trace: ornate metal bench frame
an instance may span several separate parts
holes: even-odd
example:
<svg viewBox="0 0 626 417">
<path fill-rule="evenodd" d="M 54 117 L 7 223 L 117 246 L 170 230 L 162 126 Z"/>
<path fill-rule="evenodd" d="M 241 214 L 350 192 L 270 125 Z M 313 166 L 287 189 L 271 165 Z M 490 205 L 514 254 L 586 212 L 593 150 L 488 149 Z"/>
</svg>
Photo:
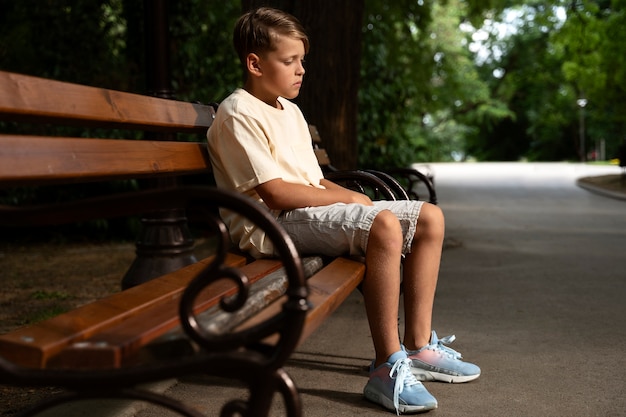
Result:
<svg viewBox="0 0 626 417">
<path fill-rule="evenodd" d="M 112 398 L 141 400 L 159 405 L 185 416 L 201 417 L 199 412 L 172 398 L 137 387 L 142 384 L 194 374 L 203 374 L 238 379 L 247 384 L 251 395 L 247 401 L 237 399 L 226 402 L 221 411 L 221 416 L 266 416 L 269 412 L 274 394 L 281 393 L 289 416 L 302 416 L 302 407 L 298 391 L 283 366 L 297 345 L 308 309 L 307 298 L 308 293 L 301 260 L 292 241 L 266 210 L 245 196 L 209 187 L 181 187 L 149 191 L 46 207 L 45 215 L 78 221 L 87 217 L 93 217 L 93 212 L 106 213 L 108 218 L 163 209 L 184 208 L 211 229 L 217 232 L 219 243 L 214 261 L 199 273 L 186 289 L 180 301 L 180 319 L 186 335 L 201 347 L 200 353 L 120 369 L 98 370 L 31 369 L 18 366 L 0 357 L 0 382 L 20 386 L 57 386 L 67 389 L 67 393 L 44 401 L 23 412 L 21 416 L 31 416 L 61 404 L 81 399 Z M 223 311 L 235 311 L 244 305 L 248 296 L 249 283 L 247 277 L 234 268 L 224 266 L 223 262 L 230 245 L 230 239 L 225 225 L 217 214 L 217 208 L 223 208 L 242 214 L 266 231 L 273 243 L 286 271 L 289 285 L 287 291 L 288 300 L 280 313 L 251 328 L 222 335 L 211 334 L 198 324 L 193 311 L 193 304 L 198 294 L 217 280 L 229 279 L 240 289 L 237 295 L 220 301 Z M 22 225 L 43 214 L 42 208 L 2 210 L 6 219 Z M 276 333 L 279 337 L 275 345 L 263 344 L 263 339 Z"/>
</svg>

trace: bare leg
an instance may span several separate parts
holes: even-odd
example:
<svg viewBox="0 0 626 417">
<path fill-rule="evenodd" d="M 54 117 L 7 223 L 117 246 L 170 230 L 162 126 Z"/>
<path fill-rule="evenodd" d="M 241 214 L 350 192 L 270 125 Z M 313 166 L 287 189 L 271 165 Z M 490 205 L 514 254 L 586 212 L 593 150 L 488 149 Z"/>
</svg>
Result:
<svg viewBox="0 0 626 417">
<path fill-rule="evenodd" d="M 362 288 L 364 296 L 366 311 L 376 355 L 375 363 L 377 367 L 385 362 L 390 355 L 400 350 L 400 344 L 398 336 L 397 321 L 399 305 L 400 287 L 400 265 L 403 240 L 402 231 L 398 220 L 393 213 L 385 210 L 377 215 L 370 230 L 369 239 L 365 257 L 366 273 Z"/>
<path fill-rule="evenodd" d="M 403 277 L 404 295 L 405 323 L 404 345 L 410 350 L 416 350 L 429 343 L 431 331 L 434 299 L 439 271 L 445 227 L 444 215 L 439 207 L 425 203 L 421 210 L 413 243 L 411 253 L 405 256 Z"/>
</svg>

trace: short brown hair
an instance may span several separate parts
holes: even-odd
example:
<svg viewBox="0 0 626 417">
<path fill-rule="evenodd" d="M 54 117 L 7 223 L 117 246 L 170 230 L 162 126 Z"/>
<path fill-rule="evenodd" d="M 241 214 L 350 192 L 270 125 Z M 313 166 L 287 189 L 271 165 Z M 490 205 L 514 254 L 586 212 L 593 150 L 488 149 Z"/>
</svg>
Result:
<svg viewBox="0 0 626 417">
<path fill-rule="evenodd" d="M 235 27 L 233 35 L 233 44 L 243 66 L 249 53 L 262 54 L 271 51 L 275 49 L 275 40 L 278 35 L 286 36 L 300 40 L 304 43 L 305 53 L 308 53 L 309 47 L 309 40 L 300 22 L 295 17 L 288 13 L 277 9 L 266 7 L 262 7 L 257 9 L 249 11 L 240 17 Z"/>
</svg>

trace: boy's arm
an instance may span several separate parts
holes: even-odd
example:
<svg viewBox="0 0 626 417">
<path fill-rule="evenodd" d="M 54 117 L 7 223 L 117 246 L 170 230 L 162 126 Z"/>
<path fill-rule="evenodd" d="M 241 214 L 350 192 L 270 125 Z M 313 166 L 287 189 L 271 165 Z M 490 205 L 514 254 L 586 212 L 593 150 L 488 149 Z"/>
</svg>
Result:
<svg viewBox="0 0 626 417">
<path fill-rule="evenodd" d="M 347 189 L 325 179 L 321 179 L 320 183 L 325 189 L 299 184 L 290 183 L 279 179 L 273 179 L 257 186 L 255 190 L 271 210 L 289 210 L 298 208 L 328 205 L 341 202 L 344 203 L 354 203 L 368 205 L 372 205 L 372 201 L 366 195 L 353 191 Z"/>
</svg>

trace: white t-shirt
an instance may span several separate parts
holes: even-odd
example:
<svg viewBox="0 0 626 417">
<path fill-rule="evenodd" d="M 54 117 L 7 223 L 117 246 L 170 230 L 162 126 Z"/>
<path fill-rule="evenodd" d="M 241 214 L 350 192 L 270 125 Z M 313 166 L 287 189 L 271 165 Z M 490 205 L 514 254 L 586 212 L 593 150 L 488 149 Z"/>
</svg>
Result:
<svg viewBox="0 0 626 417">
<path fill-rule="evenodd" d="M 270 180 L 280 178 L 288 182 L 323 188 L 319 183 L 323 176 L 312 148 L 311 138 L 307 123 L 299 108 L 291 102 L 279 96 L 281 110 L 268 105 L 242 89 L 237 89 L 221 103 L 215 119 L 207 134 L 209 152 L 216 182 L 219 187 L 238 191 L 254 199 L 269 209 L 255 191 L 255 187 Z M 221 213 L 233 240 L 240 248 L 256 257 L 273 255 L 273 247 L 262 231 L 249 221 L 233 213 Z M 276 218 L 281 212 L 274 210 L 273 213 Z"/>
</svg>

